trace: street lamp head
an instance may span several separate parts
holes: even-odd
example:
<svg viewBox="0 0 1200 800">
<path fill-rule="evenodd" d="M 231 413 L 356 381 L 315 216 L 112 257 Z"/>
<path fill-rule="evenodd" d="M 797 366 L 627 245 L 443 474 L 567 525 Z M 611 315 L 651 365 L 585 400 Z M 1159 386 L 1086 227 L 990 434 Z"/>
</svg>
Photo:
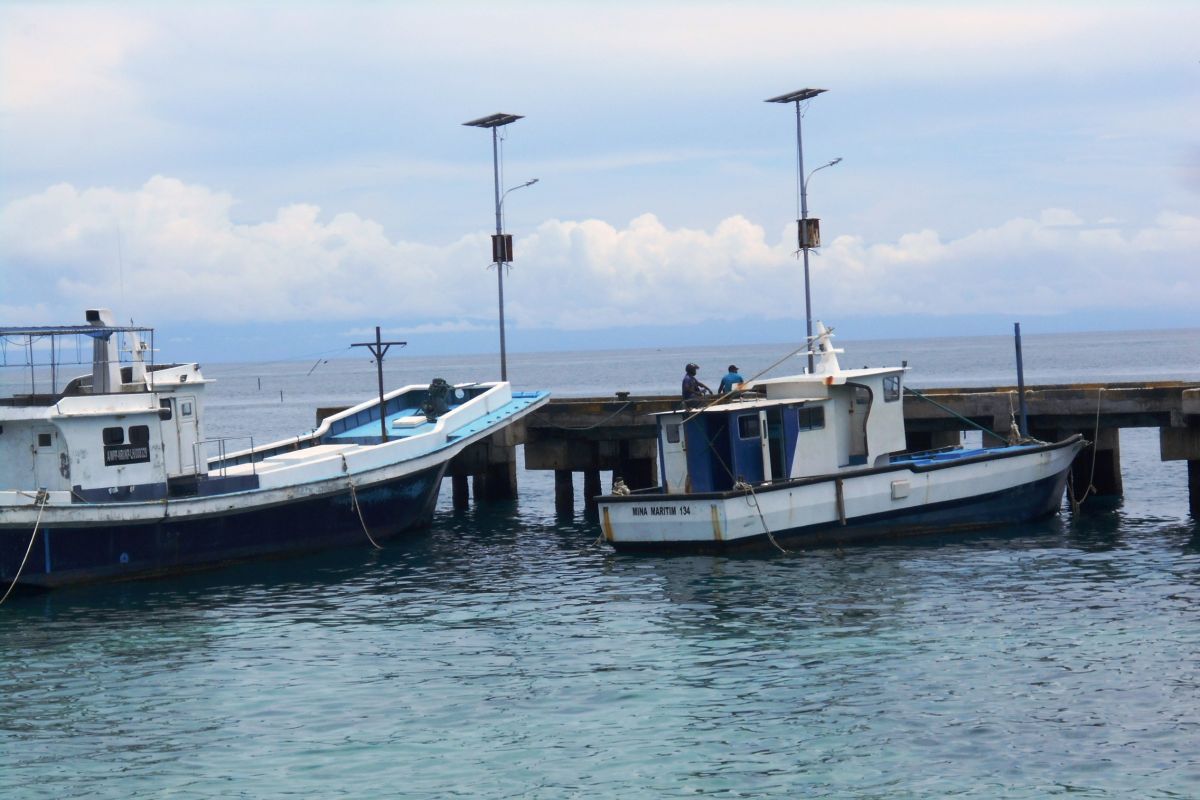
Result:
<svg viewBox="0 0 1200 800">
<path fill-rule="evenodd" d="M 468 126 L 486 128 L 493 128 L 509 124 L 524 117 L 517 115 L 502 113 L 496 113 L 491 115 L 463 123 L 464 126 Z"/>
<path fill-rule="evenodd" d="M 838 157 L 825 163 L 809 172 L 807 176 L 804 180 L 802 189 L 806 191 L 808 182 L 817 171 L 836 165 L 842 161 L 842 157 Z"/>
<path fill-rule="evenodd" d="M 531 186 L 539 182 L 539 178 L 535 178 L 520 184 L 515 185 L 504 191 L 500 198 L 499 203 L 500 208 L 503 209 L 503 206 L 508 194 L 514 191 Z"/>
</svg>

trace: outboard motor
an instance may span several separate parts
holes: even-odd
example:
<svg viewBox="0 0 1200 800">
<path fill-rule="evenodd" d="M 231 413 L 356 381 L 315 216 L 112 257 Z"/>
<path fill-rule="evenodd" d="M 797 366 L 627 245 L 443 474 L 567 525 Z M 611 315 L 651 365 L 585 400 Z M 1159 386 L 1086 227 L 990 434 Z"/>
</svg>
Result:
<svg viewBox="0 0 1200 800">
<path fill-rule="evenodd" d="M 445 413 L 449 410 L 448 398 L 451 390 L 450 384 L 442 378 L 435 378 L 429 386 L 427 398 L 420 408 L 425 415 L 427 420 L 431 422 L 435 421 L 437 417 Z"/>
</svg>

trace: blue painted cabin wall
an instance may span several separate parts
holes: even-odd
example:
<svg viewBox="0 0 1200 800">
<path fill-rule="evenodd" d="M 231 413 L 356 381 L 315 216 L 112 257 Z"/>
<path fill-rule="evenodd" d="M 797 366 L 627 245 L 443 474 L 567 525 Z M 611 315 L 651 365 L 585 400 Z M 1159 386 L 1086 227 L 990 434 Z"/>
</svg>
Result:
<svg viewBox="0 0 1200 800">
<path fill-rule="evenodd" d="M 735 477 L 748 482 L 761 482 L 764 477 L 762 458 L 761 435 L 743 439 L 740 435 L 740 419 L 747 416 L 758 420 L 758 411 L 750 412 L 732 413 L 728 415 L 728 435 L 732 457 L 729 463 Z"/>
<path fill-rule="evenodd" d="M 794 463 L 799 441 L 799 413 L 796 407 L 788 406 L 783 409 L 783 417 L 784 455 L 785 459 L 783 475 L 776 475 L 775 479 L 791 477 L 791 470 Z"/>
</svg>

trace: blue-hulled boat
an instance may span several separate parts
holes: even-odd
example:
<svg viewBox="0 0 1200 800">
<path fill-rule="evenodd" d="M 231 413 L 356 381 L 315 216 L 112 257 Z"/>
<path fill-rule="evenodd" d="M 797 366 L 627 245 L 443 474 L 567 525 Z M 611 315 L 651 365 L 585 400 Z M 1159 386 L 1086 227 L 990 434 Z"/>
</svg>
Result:
<svg viewBox="0 0 1200 800">
<path fill-rule="evenodd" d="M 443 475 L 452 457 L 547 402 L 548 392 L 514 392 L 507 382 L 405 386 L 328 417 L 312 432 L 270 444 L 232 450 L 229 439 L 210 439 L 205 435 L 204 398 L 207 382 L 197 364 L 153 365 L 145 356 L 153 352 L 151 328 L 116 326 L 110 311 L 88 310 L 88 326 L 0 327 L 0 335 L 36 351 L 33 342 L 56 342 L 66 337 L 89 337 L 93 346 L 92 372 L 58 388 L 53 344 L 50 348 L 49 392 L 30 391 L 0 399 L 0 593 L 15 585 L 47 588 L 77 582 L 150 576 L 239 560 L 384 539 L 429 524 Z M 122 341 L 131 353 L 129 363 L 121 364 Z"/>
</svg>

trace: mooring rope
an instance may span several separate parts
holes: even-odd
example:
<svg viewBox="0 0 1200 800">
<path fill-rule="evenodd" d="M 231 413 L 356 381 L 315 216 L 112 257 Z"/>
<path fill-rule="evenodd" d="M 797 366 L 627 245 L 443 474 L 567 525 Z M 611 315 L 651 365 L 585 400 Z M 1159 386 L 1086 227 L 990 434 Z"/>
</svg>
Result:
<svg viewBox="0 0 1200 800">
<path fill-rule="evenodd" d="M 737 481 L 733 488 L 743 490 L 748 492 L 748 496 L 752 501 L 763 528 L 769 540 L 781 553 L 790 554 L 790 551 L 784 548 L 778 543 L 768 525 L 762 512 L 753 486 L 745 481 Z"/>
<path fill-rule="evenodd" d="M 18 583 L 26 564 L 39 530 L 43 511 L 49 499 L 48 491 L 43 490 L 39 490 L 36 499 L 38 503 L 39 509 L 34 528 L 22 561 L 8 589 L 0 600 L 0 606 L 5 602 Z"/>
<path fill-rule="evenodd" d="M 977 429 L 992 436 L 998 440 L 1006 440 L 1006 439 L 990 429 L 977 423 L 947 407 L 941 404 L 919 391 L 906 386 L 904 391 L 923 400 L 948 413 L 960 420 Z"/>
<path fill-rule="evenodd" d="M 1092 454 L 1088 484 L 1082 497 L 1076 498 L 1074 491 L 1073 469 L 1068 475 L 1069 497 L 1073 513 L 1077 514 L 1088 497 L 1098 493 L 1094 485 L 1094 481 L 1098 444 L 1098 436 L 1102 397 L 1106 387 L 1098 387 L 1097 406 L 1094 427 L 1093 440 L 1091 444 Z"/>
<path fill-rule="evenodd" d="M 1016 412 L 1014 405 L 1014 400 L 1015 390 L 1008 391 L 1008 397 L 1010 409 L 1010 433 L 1007 439 L 1008 445 L 1029 444 L 1048 444 L 1048 443 L 1033 436 L 1027 431 L 1022 433 L 1017 423 Z"/>
<path fill-rule="evenodd" d="M 371 535 L 365 522 L 357 496 L 355 484 L 349 472 L 348 464 L 345 455 L 341 454 L 343 463 L 343 467 L 347 474 L 348 484 L 353 504 L 364 533 L 371 544 L 377 549 L 381 550 L 383 549 L 374 539 Z"/>
</svg>

